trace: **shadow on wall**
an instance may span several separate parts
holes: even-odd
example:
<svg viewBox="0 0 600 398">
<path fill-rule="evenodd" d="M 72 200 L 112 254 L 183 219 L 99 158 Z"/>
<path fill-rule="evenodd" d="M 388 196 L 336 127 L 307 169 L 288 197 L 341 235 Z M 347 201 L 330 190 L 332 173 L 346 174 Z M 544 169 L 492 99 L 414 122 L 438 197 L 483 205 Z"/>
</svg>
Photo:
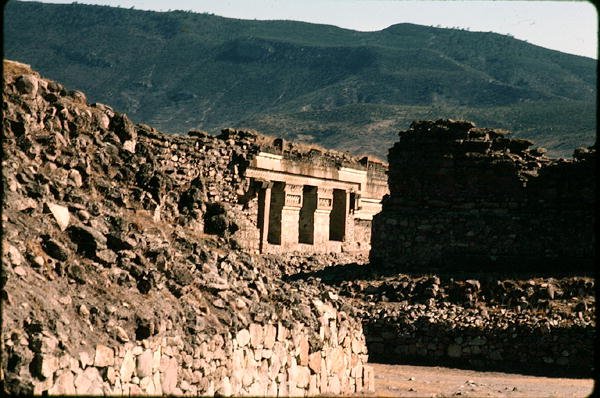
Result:
<svg viewBox="0 0 600 398">
<path fill-rule="evenodd" d="M 354 306 L 361 316 L 368 349 L 370 362 L 441 366 L 489 371 L 498 371 L 554 377 L 591 377 L 593 370 L 595 329 L 591 322 L 586 325 L 576 324 L 566 327 L 554 322 L 553 314 L 573 311 L 574 316 L 579 311 L 587 317 L 590 313 L 586 301 L 595 294 L 594 281 L 580 272 L 564 271 L 559 275 L 555 272 L 503 272 L 459 271 L 439 273 L 385 271 L 368 264 L 349 263 L 333 265 L 313 272 L 301 272 L 283 277 L 289 281 L 317 278 L 323 283 L 337 287 L 340 295 L 356 299 L 363 303 Z M 488 309 L 494 313 L 490 319 L 487 314 Z"/>
<path fill-rule="evenodd" d="M 449 270 L 439 267 L 426 268 L 427 272 L 410 269 L 403 270 L 384 268 L 376 268 L 368 264 L 347 263 L 332 265 L 319 270 L 286 275 L 282 278 L 286 281 L 305 280 L 312 278 L 318 278 L 324 283 L 335 285 L 345 281 L 364 280 L 376 280 L 386 277 L 399 275 L 400 271 L 404 275 L 416 278 L 434 275 L 438 275 L 441 279 L 488 279 L 492 280 L 509 279 L 556 278 L 574 276 L 595 276 L 595 269 L 591 268 L 587 271 L 578 270 L 564 267 L 560 268 L 541 268 L 536 271 L 529 269 L 522 271 L 509 270 L 488 272 L 481 271 L 482 267 L 472 264 L 461 269 Z"/>
<path fill-rule="evenodd" d="M 376 363 L 441 366 L 482 371 L 493 371 L 550 377 L 589 378 L 593 376 L 595 327 L 583 327 L 555 328 L 546 333 L 542 327 L 533 329 L 528 325 L 513 325 L 505 330 L 497 328 L 483 331 L 474 327 L 469 328 L 463 327 L 455 328 L 449 323 L 430 323 L 422 318 L 411 324 L 404 324 L 391 318 L 373 320 L 363 320 L 363 329 L 366 339 L 369 356 L 369 362 Z"/>
</svg>

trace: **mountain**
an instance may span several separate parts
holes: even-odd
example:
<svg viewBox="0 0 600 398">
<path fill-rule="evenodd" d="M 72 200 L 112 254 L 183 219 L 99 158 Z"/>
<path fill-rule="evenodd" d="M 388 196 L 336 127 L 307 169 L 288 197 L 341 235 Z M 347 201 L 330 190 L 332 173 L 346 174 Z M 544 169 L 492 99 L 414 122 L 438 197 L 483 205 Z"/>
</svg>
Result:
<svg viewBox="0 0 600 398">
<path fill-rule="evenodd" d="M 472 120 L 481 125 L 511 130 L 519 137 L 535 139 L 537 144 L 548 148 L 551 155 L 569 155 L 575 147 L 592 144 L 596 133 L 596 60 L 545 49 L 504 35 L 403 24 L 394 25 L 378 32 L 359 32 L 331 26 L 289 21 L 260 21 L 240 20 L 181 11 L 156 12 L 78 4 L 62 5 L 9 1 L 4 10 L 5 57 L 30 64 L 44 75 L 86 92 L 90 100 L 109 104 L 126 112 L 133 120 L 153 125 L 166 132 L 185 132 L 193 128 L 212 131 L 228 126 L 257 129 L 265 133 L 312 142 L 353 152 L 374 154 L 384 157 L 396 137 L 396 131 L 403 129 L 414 119 L 456 118 Z"/>
</svg>

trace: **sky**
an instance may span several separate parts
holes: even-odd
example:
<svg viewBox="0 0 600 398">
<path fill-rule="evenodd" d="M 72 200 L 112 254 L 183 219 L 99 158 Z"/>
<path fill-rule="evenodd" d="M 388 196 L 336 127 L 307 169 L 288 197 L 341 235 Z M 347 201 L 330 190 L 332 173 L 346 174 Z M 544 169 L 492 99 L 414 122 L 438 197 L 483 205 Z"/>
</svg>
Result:
<svg viewBox="0 0 600 398">
<path fill-rule="evenodd" d="M 406 22 L 429 26 L 456 27 L 471 30 L 507 34 L 536 45 L 564 52 L 597 59 L 598 39 L 598 14 L 592 3 L 585 1 L 549 1 L 439 0 L 435 1 L 427 0 L 168 0 L 80 0 L 78 3 L 97 4 L 156 11 L 181 10 L 209 13 L 232 18 L 268 20 L 277 19 L 302 21 L 335 25 L 344 28 L 363 31 L 381 30 L 393 24 Z M 73 0 L 42 0 L 49 3 L 71 3 Z"/>
</svg>

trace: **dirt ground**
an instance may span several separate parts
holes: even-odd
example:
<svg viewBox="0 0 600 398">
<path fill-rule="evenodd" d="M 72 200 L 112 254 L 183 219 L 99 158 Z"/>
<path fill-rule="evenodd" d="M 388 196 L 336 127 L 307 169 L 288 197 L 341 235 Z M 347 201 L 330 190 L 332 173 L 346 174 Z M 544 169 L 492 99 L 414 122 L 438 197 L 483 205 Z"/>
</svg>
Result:
<svg viewBox="0 0 600 398">
<path fill-rule="evenodd" d="M 497 372 L 483 372 L 450 368 L 402 365 L 369 364 L 375 368 L 375 390 L 374 396 L 383 397 L 452 397 L 456 396 L 483 397 L 590 397 L 594 389 L 594 379 L 586 379 L 554 378 L 530 376 Z"/>
</svg>

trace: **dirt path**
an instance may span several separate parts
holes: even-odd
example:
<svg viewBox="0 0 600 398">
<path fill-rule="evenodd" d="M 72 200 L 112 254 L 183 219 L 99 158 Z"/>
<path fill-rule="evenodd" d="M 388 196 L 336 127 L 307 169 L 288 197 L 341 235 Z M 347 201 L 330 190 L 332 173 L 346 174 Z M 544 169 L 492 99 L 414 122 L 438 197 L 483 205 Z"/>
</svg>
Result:
<svg viewBox="0 0 600 398">
<path fill-rule="evenodd" d="M 384 397 L 453 397 L 457 396 L 482 397 L 589 397 L 594 387 L 594 379 L 549 378 L 497 372 L 480 372 L 468 370 L 434 367 L 403 365 L 370 364 L 375 368 L 375 396 Z"/>
</svg>

